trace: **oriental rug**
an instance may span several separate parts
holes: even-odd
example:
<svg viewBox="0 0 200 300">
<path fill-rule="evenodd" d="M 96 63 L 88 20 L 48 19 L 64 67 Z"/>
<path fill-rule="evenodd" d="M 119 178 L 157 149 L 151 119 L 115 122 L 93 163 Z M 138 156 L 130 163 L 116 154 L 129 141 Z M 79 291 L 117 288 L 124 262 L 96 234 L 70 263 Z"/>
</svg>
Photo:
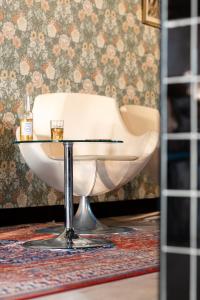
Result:
<svg viewBox="0 0 200 300">
<path fill-rule="evenodd" d="M 0 299 L 8 300 L 15 299 L 31 299 L 40 296 L 74 289 L 112 281 L 158 271 L 159 263 L 159 248 L 158 241 L 159 239 L 158 226 L 137 226 L 133 232 L 122 234 L 117 234 L 101 236 L 103 238 L 110 240 L 114 243 L 114 247 L 110 248 L 102 248 L 82 250 L 46 250 L 26 248 L 22 245 L 24 241 L 42 238 L 49 238 L 54 235 L 47 234 L 35 233 L 35 230 L 49 226 L 49 224 L 36 224 L 2 228 L 0 230 Z"/>
</svg>

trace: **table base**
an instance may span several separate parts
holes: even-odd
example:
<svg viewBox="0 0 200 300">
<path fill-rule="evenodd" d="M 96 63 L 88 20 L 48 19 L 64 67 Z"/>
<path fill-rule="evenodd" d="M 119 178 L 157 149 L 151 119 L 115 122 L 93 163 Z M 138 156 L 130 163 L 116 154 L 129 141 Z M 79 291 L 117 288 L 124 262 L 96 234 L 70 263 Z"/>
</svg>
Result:
<svg viewBox="0 0 200 300">
<path fill-rule="evenodd" d="M 91 248 L 104 247 L 109 248 L 114 246 L 115 245 L 111 242 L 103 239 L 96 239 L 79 237 L 78 235 L 73 232 L 69 234 L 65 229 L 64 232 L 56 238 L 36 240 L 30 241 L 24 243 L 23 246 L 27 247 L 43 249 L 72 249 Z"/>
<path fill-rule="evenodd" d="M 101 227 L 97 227 L 92 229 L 90 228 L 81 228 L 75 227 L 75 231 L 80 235 L 99 235 L 112 234 L 116 234 L 132 232 L 135 230 L 133 227 L 121 226 L 108 226 L 104 225 L 101 229 Z M 40 233 L 59 234 L 62 232 L 63 232 L 64 228 L 62 225 L 57 225 L 59 226 L 51 226 L 47 228 L 44 228 L 36 230 L 36 232 Z"/>
</svg>

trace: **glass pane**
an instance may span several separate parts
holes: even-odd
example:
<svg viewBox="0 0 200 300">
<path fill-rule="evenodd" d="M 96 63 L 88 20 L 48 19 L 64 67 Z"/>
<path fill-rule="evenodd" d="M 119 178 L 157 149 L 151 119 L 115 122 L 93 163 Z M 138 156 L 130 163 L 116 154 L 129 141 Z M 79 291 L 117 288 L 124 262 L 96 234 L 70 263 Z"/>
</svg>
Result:
<svg viewBox="0 0 200 300">
<path fill-rule="evenodd" d="M 122 140 L 118 140 L 102 139 L 86 139 L 78 140 L 80 139 L 76 139 L 72 140 L 40 140 L 24 141 L 16 141 L 12 142 L 15 144 L 26 143 L 58 143 L 69 142 L 76 143 L 74 142 L 84 143 L 88 142 L 92 143 L 96 142 L 100 143 L 98 142 L 107 143 L 123 143 L 123 141 Z"/>
<path fill-rule="evenodd" d="M 197 247 L 200 248 L 200 198 L 198 198 L 198 210 L 197 225 Z"/>
<path fill-rule="evenodd" d="M 200 25 L 198 25 L 198 38 L 197 36 L 198 40 L 198 44 L 197 53 L 198 67 L 198 74 L 200 74 Z M 200 8 L 200 2 L 199 4 L 199 10 Z"/>
<path fill-rule="evenodd" d="M 168 19 L 176 19 L 189 18 L 191 14 L 190 1 L 191 0 L 168 0 Z"/>
<path fill-rule="evenodd" d="M 200 192 L 200 141 L 198 141 L 197 146 L 197 157 L 198 161 L 197 174 L 197 187 Z M 200 218 L 200 213 L 199 216 Z"/>
<path fill-rule="evenodd" d="M 181 140 L 172 140 L 168 141 L 168 172 L 167 176 L 168 180 L 168 189 L 178 189 L 182 190 L 189 189 L 190 187 L 190 142 L 186 140 L 185 141 Z"/>
<path fill-rule="evenodd" d="M 167 254 L 167 300 L 189 300 L 189 261 L 190 257 L 186 255 L 178 254 Z"/>
<path fill-rule="evenodd" d="M 169 77 L 174 76 L 180 76 L 185 74 L 185 73 L 190 71 L 190 28 L 189 26 L 185 26 L 183 27 L 173 28 L 168 30 L 168 75 Z"/>
<path fill-rule="evenodd" d="M 190 96 L 189 94 L 190 88 L 189 84 L 171 84 L 169 85 L 168 86 L 168 132 L 189 132 L 190 130 Z"/>
<path fill-rule="evenodd" d="M 197 102 L 197 118 L 198 132 L 200 132 L 200 98 Z M 200 90 L 200 85 L 199 88 Z"/>
<path fill-rule="evenodd" d="M 197 4 L 198 6 L 198 16 L 200 16 L 200 4 L 199 0 Z"/>
<path fill-rule="evenodd" d="M 200 281 L 200 258 L 198 255 L 197 257 L 197 283 L 199 283 Z M 197 299 L 200 299 L 200 284 L 197 284 Z"/>
<path fill-rule="evenodd" d="M 173 246 L 180 246 L 184 247 L 189 246 L 190 238 L 190 230 L 189 232 L 190 226 L 190 199 L 188 198 L 174 197 L 169 197 L 167 200 L 167 244 Z"/>
</svg>

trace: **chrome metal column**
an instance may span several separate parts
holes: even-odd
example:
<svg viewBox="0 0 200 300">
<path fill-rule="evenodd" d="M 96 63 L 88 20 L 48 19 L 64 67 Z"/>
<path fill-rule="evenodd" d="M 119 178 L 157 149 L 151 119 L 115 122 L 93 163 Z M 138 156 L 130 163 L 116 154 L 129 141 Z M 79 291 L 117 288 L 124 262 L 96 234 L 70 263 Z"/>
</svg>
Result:
<svg viewBox="0 0 200 300">
<path fill-rule="evenodd" d="M 79 204 L 78 209 L 74 217 L 74 224 L 75 231 L 79 234 L 86 235 L 91 234 L 89 235 L 112 234 L 116 234 L 129 232 L 134 231 L 134 228 L 126 226 L 108 226 L 99 221 L 95 216 L 92 211 L 89 199 L 89 197 L 83 196 L 81 196 Z"/>
<path fill-rule="evenodd" d="M 73 244 L 73 238 L 79 237 L 75 235 L 73 227 L 73 143 L 71 142 L 63 142 L 64 148 L 64 197 L 65 217 L 65 232 L 66 236 L 67 248 L 72 248 Z"/>
<path fill-rule="evenodd" d="M 88 233 L 93 233 L 93 231 L 96 231 L 96 233 L 107 228 L 107 226 L 101 223 L 94 215 L 92 211 L 88 197 L 84 196 L 82 196 L 81 198 L 80 196 L 80 201 L 78 209 L 74 217 L 74 227 L 77 232 L 81 234 L 85 233 L 90 234 Z"/>
<path fill-rule="evenodd" d="M 67 230 L 73 228 L 73 143 L 69 142 L 64 142 L 64 190 L 64 196 L 65 216 L 65 226 Z"/>
</svg>

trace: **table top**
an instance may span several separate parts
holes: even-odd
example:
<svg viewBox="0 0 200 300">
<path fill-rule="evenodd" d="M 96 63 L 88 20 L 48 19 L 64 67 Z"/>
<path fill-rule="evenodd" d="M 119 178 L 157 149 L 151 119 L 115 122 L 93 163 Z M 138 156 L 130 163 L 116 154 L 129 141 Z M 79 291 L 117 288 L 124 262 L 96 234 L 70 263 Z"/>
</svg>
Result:
<svg viewBox="0 0 200 300">
<path fill-rule="evenodd" d="M 20 140 L 16 140 L 15 139 L 14 144 L 27 143 L 85 143 L 83 142 L 92 143 L 97 143 L 95 142 L 102 143 L 123 143 L 123 141 L 121 140 L 103 139 L 73 139 L 55 140 L 45 140 L 39 139 L 37 140 L 32 140 L 28 141 Z"/>
</svg>

